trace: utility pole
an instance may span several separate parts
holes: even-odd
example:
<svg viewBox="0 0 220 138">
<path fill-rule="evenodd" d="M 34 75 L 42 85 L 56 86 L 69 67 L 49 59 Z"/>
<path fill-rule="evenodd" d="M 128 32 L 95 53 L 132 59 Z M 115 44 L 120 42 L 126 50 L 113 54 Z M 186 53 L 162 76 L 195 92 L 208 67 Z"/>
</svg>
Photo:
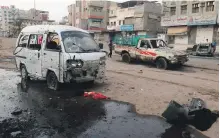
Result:
<svg viewBox="0 0 220 138">
<path fill-rule="evenodd" d="M 35 0 L 34 1 L 34 10 L 36 8 L 35 5 Z"/>
<path fill-rule="evenodd" d="M 36 17 L 36 7 L 35 0 L 34 1 L 34 21 Z"/>
</svg>

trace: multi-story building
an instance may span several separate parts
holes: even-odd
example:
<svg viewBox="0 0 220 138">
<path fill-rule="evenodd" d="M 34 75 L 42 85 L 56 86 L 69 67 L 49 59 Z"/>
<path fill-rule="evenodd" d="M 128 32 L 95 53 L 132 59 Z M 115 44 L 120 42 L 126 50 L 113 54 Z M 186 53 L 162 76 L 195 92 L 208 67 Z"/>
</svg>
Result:
<svg viewBox="0 0 220 138">
<path fill-rule="evenodd" d="M 74 26 L 75 26 L 75 4 L 72 4 L 68 6 L 68 21 L 69 25 Z"/>
<path fill-rule="evenodd" d="M 14 7 L 16 6 L 11 5 L 13 6 L 8 7 L 10 6 L 0 6 L 0 36 L 7 36 L 9 33 L 10 27 L 11 29 L 11 24 L 14 20 L 15 19 L 15 15 L 18 11 L 19 10 Z"/>
<path fill-rule="evenodd" d="M 48 11 L 36 10 L 37 9 L 24 10 L 16 9 L 15 6 L 11 5 L 10 7 L 8 6 L 0 6 L 0 36 L 7 36 L 15 33 L 15 29 L 20 28 L 22 28 L 29 25 L 46 24 L 54 24 L 54 22 L 53 20 L 49 20 L 49 13 Z M 18 31 L 17 33 L 19 33 Z"/>
<path fill-rule="evenodd" d="M 87 0 L 80 0 L 82 1 L 77 0 L 74 4 L 68 6 L 68 10 L 69 14 L 68 19 L 70 25 L 74 26 L 87 30 L 94 31 L 94 32 L 98 31 L 105 30 L 107 21 L 107 16 L 106 18 L 108 5 L 109 2 L 104 0 L 97 1 Z"/>
<path fill-rule="evenodd" d="M 109 9 L 110 9 L 109 16 L 109 24 L 107 28 L 108 30 L 112 30 L 124 32 L 130 35 L 134 34 L 141 35 L 147 35 L 151 37 L 155 37 L 157 33 L 161 30 L 160 24 L 161 10 L 161 4 L 155 2 L 145 1 L 126 1 L 128 2 L 120 3 L 116 3 L 111 5 Z"/>
<path fill-rule="evenodd" d="M 198 1 L 200 0 L 186 1 L 168 1 L 164 0 L 163 3 L 163 11 L 164 15 L 161 20 L 161 26 L 166 27 L 167 29 L 167 34 L 169 37 L 169 43 L 174 44 L 185 44 L 190 45 L 207 42 L 211 42 L 215 40 L 216 40 L 218 44 L 218 15 L 219 9 L 218 5 L 218 0 Z"/>
</svg>

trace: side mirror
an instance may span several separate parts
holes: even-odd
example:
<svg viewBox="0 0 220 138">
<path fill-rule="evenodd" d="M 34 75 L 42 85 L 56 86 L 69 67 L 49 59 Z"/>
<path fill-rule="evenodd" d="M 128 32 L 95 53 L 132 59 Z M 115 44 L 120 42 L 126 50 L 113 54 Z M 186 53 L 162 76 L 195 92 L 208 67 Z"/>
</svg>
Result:
<svg viewBox="0 0 220 138">
<path fill-rule="evenodd" d="M 102 49 L 103 49 L 103 43 L 99 43 L 99 48 Z"/>
</svg>

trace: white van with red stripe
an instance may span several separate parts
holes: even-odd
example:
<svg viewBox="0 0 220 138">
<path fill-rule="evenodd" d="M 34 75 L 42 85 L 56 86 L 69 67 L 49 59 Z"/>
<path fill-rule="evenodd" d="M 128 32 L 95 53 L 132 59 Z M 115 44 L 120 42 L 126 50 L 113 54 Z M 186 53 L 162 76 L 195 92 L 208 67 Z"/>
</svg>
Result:
<svg viewBox="0 0 220 138">
<path fill-rule="evenodd" d="M 167 46 L 165 42 L 161 39 L 153 38 L 140 38 L 140 39 L 138 42 L 137 46 L 125 45 L 115 44 L 115 53 L 116 53 L 122 56 L 122 60 L 125 62 L 129 63 L 133 60 L 151 61 L 156 64 L 157 68 L 163 69 L 167 69 L 171 64 L 177 64 L 182 65 L 186 62 L 188 61 L 188 55 L 185 53 L 187 52 L 175 50 Z"/>
</svg>

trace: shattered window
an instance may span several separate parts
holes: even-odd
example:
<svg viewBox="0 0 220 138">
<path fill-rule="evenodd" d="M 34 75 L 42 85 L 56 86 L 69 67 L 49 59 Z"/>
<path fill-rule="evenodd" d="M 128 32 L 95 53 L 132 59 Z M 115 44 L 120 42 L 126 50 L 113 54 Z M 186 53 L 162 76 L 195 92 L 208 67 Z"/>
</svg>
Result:
<svg viewBox="0 0 220 138">
<path fill-rule="evenodd" d="M 43 35 L 41 34 L 31 34 L 30 36 L 28 48 L 31 49 L 36 50 L 40 50 L 41 48 L 42 41 L 43 39 Z"/>
</svg>

